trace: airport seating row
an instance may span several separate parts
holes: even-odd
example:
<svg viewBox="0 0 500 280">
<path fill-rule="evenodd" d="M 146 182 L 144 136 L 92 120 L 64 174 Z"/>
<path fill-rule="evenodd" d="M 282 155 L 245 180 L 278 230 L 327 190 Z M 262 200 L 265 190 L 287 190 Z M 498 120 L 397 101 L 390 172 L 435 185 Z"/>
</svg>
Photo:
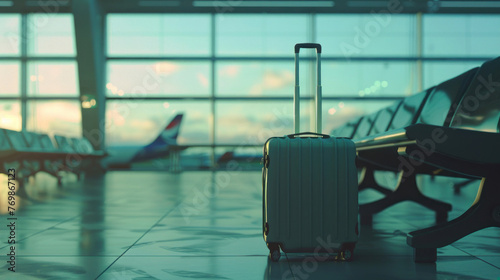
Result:
<svg viewBox="0 0 500 280">
<path fill-rule="evenodd" d="M 373 215 L 401 201 L 410 200 L 418 203 L 436 212 L 437 226 L 412 232 L 407 235 L 407 243 L 415 249 L 415 262 L 435 262 L 437 249 L 448 245 L 465 236 L 483 228 L 500 225 L 500 176 L 497 171 L 500 166 L 500 74 L 500 58 L 485 62 L 481 67 L 475 68 L 425 91 L 411 96 L 377 112 L 351 121 L 342 127 L 333 131 L 332 135 L 352 138 L 356 145 L 358 156 L 357 164 L 363 175 L 359 184 L 360 189 L 373 188 L 383 193 L 385 197 L 377 201 L 359 206 L 361 223 L 371 224 Z M 476 200 L 469 210 L 456 219 L 446 222 L 451 205 L 425 196 L 418 189 L 415 178 L 416 174 L 425 174 L 475 179 L 482 179 Z M 375 182 L 373 174 L 375 170 L 395 171 L 399 173 L 399 183 L 394 191 L 381 187 Z"/>
<path fill-rule="evenodd" d="M 369 140 L 401 129 L 408 126 L 419 123 L 430 124 L 435 124 L 439 123 L 443 125 L 450 120 L 450 108 L 456 108 L 466 90 L 463 80 L 471 77 L 478 70 L 476 68 L 448 81 L 424 91 L 411 96 L 390 106 L 372 114 L 361 117 L 341 129 L 332 133 L 337 136 L 350 137 L 356 142 L 358 153 L 363 155 L 358 157 L 358 165 L 362 170 L 362 176 L 360 182 L 359 189 L 374 188 L 387 196 L 384 200 L 360 206 L 361 224 L 371 224 L 373 215 L 400 201 L 409 200 L 416 202 L 436 212 L 436 222 L 443 222 L 447 220 L 448 213 L 451 209 L 451 205 L 433 200 L 422 195 L 416 185 L 415 178 L 418 172 L 408 172 L 414 168 L 410 161 L 400 157 L 396 152 L 396 158 L 393 149 L 376 149 L 368 144 L 363 147 L 363 143 Z M 386 170 L 398 172 L 401 177 L 405 175 L 394 192 L 378 185 L 374 179 L 375 170 Z M 402 174 L 403 169 L 407 170 L 406 174 Z M 380 158 L 386 159 L 383 163 Z M 385 154 L 392 155 L 391 158 Z"/>
<path fill-rule="evenodd" d="M 57 178 L 59 184 L 61 184 L 61 171 L 66 171 L 76 174 L 79 178 L 82 173 L 89 165 L 89 159 L 99 159 L 107 155 L 105 152 L 95 150 L 89 141 L 84 138 L 70 138 L 59 135 L 55 135 L 52 140 L 49 135 L 25 131 L 17 131 L 5 129 L 0 129 L 0 158 L 1 160 L 0 173 L 7 174 L 9 169 L 15 169 L 16 177 L 18 181 L 21 185 L 30 177 L 41 171 L 48 173 Z"/>
</svg>

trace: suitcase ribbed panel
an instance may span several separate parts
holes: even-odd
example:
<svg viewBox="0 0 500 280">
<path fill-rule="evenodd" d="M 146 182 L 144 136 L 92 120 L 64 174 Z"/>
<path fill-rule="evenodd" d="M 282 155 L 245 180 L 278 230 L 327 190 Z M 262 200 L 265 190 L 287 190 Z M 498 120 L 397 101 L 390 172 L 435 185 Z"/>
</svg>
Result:
<svg viewBox="0 0 500 280">
<path fill-rule="evenodd" d="M 339 138 L 322 139 L 318 138 L 290 138 L 285 137 L 270 139 L 266 148 L 269 159 L 265 184 L 264 216 L 269 226 L 269 232 L 265 238 L 267 243 L 280 243 L 284 252 L 313 252 L 315 248 L 322 245 L 318 242 L 319 237 L 326 242 L 336 243 L 331 249 L 338 250 L 343 243 L 356 242 L 358 237 L 355 231 L 358 216 L 357 171 L 355 165 L 355 147 L 353 142 L 347 139 Z"/>
</svg>

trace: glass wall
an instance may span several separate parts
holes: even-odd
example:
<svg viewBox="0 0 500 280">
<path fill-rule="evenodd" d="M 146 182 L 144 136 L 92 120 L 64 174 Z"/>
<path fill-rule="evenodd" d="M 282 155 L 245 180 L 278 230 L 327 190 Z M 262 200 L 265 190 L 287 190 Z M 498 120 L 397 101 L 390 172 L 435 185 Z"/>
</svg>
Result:
<svg viewBox="0 0 500 280">
<path fill-rule="evenodd" d="M 465 15 L 427 14 L 420 16 L 407 14 L 391 15 L 351 14 L 223 14 L 108 14 L 106 21 L 106 83 L 106 143 L 108 147 L 129 145 L 140 146 L 151 142 L 177 114 L 184 114 L 177 144 L 194 146 L 183 152 L 196 158 L 191 162 L 202 162 L 205 167 L 214 154 L 216 159 L 225 152 L 253 151 L 271 136 L 291 133 L 293 119 L 292 99 L 294 83 L 293 45 L 298 42 L 316 41 L 323 45 L 323 132 L 327 133 L 356 116 L 367 114 L 389 105 L 393 102 L 453 77 L 498 55 L 500 40 L 500 19 L 493 15 Z M 69 14 L 4 14 L 0 17 L 0 127 L 18 130 L 24 129 L 52 134 L 81 136 L 81 109 L 73 17 Z M 303 50 L 300 72 L 303 97 L 301 125 L 302 130 L 311 130 L 312 93 L 314 89 L 314 52 Z"/>
<path fill-rule="evenodd" d="M 107 18 L 107 122 L 112 128 L 107 130 L 107 144 L 111 146 L 123 144 L 148 144 L 179 111 L 186 114 L 177 143 L 194 146 L 215 145 L 216 158 L 225 152 L 253 150 L 269 137 L 292 132 L 293 115 L 291 99 L 294 87 L 293 45 L 298 42 L 316 41 L 323 45 L 323 132 L 328 133 L 354 117 L 370 113 L 481 64 L 484 60 L 497 55 L 495 47 L 499 42 L 499 19 L 493 16 L 475 15 L 425 15 L 420 19 L 415 15 L 403 15 L 269 14 L 110 14 Z M 303 50 L 300 70 L 302 91 L 305 97 L 302 102 L 301 130 L 311 130 L 312 93 L 314 89 L 314 53 Z"/>
<path fill-rule="evenodd" d="M 0 127 L 15 130 L 24 130 L 52 134 L 57 134 L 74 137 L 81 137 L 81 117 L 75 43 L 73 16 L 69 14 L 49 14 L 40 13 L 23 15 L 0 15 L 0 23 L 2 27 L 0 39 Z"/>
<path fill-rule="evenodd" d="M 20 42 L 21 34 L 21 15 L 0 15 L 0 26 L 2 26 L 0 37 L 0 124 L 0 128 L 17 130 L 21 130 L 22 126 L 21 104 L 20 100 L 21 94 L 21 46 Z"/>
</svg>

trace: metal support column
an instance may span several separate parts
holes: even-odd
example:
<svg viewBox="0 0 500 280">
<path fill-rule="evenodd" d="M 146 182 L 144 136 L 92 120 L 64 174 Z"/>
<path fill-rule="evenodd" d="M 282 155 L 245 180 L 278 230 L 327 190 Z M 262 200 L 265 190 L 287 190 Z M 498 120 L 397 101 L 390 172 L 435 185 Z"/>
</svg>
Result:
<svg viewBox="0 0 500 280">
<path fill-rule="evenodd" d="M 422 63 L 423 47 L 423 32 L 422 13 L 420 12 L 416 14 L 416 24 L 417 54 L 417 58 L 418 58 L 416 62 L 417 70 L 417 74 L 418 92 L 421 92 L 423 89 L 423 67 Z"/>
<path fill-rule="evenodd" d="M 92 144 L 94 148 L 100 150 L 104 148 L 105 142 L 105 133 L 104 129 L 105 121 L 105 103 L 104 80 L 105 76 L 104 43 L 104 22 L 105 18 L 102 14 L 97 0 L 80 0 L 78 1 L 72 1 L 72 8 L 74 17 L 79 81 L 82 119 L 82 129 L 83 137 L 87 138 Z"/>
<path fill-rule="evenodd" d="M 210 138 L 210 143 L 213 145 L 211 149 L 211 161 L 210 165 L 212 169 L 216 168 L 215 142 L 216 140 L 216 119 L 215 121 L 216 115 L 215 101 L 216 81 L 216 62 L 215 58 L 216 46 L 216 31 L 215 14 L 211 14 L 211 85 L 210 108 L 211 108 L 210 112 L 210 116 L 209 121 L 210 119 L 209 128 L 211 129 Z"/>
<path fill-rule="evenodd" d="M 27 84 L 28 82 L 27 67 L 27 58 L 28 56 L 27 51 L 28 25 L 27 20 L 28 14 L 22 14 L 21 21 L 21 37 L 20 41 L 21 45 L 21 75 L 20 79 L 21 83 L 20 82 L 21 98 L 21 108 L 22 130 L 27 130 L 27 92 L 28 88 Z"/>
</svg>

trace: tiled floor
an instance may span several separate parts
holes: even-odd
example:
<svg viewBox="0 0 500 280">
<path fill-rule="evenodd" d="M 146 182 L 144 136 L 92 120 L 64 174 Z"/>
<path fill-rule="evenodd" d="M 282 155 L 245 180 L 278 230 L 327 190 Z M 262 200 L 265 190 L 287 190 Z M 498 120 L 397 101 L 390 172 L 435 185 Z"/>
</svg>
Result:
<svg viewBox="0 0 500 280">
<path fill-rule="evenodd" d="M 7 243 L 8 230 L 5 226 L 0 229 L 0 279 L 280 279 L 500 279 L 500 229 L 485 229 L 439 250 L 437 264 L 415 264 L 412 259 L 412 249 L 406 245 L 406 233 L 432 224 L 435 215 L 422 207 L 411 203 L 402 203 L 375 216 L 373 228 L 362 227 L 353 262 L 348 263 L 329 261 L 317 262 L 312 258 L 290 254 L 276 263 L 267 262 L 268 251 L 261 235 L 261 180 L 259 171 L 245 172 L 185 172 L 178 174 L 154 172 L 122 172 L 107 172 L 103 178 L 79 181 L 69 177 L 61 190 L 57 188 L 54 180 L 40 173 L 27 187 L 28 199 L 17 198 L 18 206 L 22 206 L 16 213 L 16 273 L 8 271 L 7 255 L 10 249 Z M 454 195 L 449 180 L 421 178 L 422 188 L 426 194 L 453 203 L 454 209 L 449 218 L 458 217 L 472 202 L 479 184 L 475 183 L 463 189 L 462 195 Z M 360 194 L 360 201 L 365 202 L 379 197 L 378 193 L 368 190 Z M 5 212 L 7 195 L 3 188 L 0 197 L 0 212 Z M 390 184 L 391 175 L 378 178 Z M 3 214 L 0 218 L 6 226 L 8 215 Z M 1 183 L 6 185 L 4 177 Z"/>
</svg>

